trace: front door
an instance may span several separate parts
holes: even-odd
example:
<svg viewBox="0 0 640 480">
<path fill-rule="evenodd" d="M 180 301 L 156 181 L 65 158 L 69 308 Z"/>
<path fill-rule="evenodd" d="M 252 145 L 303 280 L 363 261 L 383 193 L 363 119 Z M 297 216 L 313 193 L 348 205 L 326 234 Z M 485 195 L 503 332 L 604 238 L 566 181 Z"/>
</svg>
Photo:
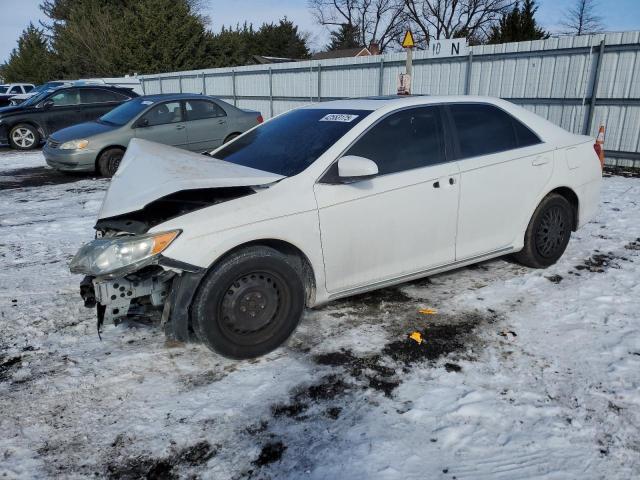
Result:
<svg viewBox="0 0 640 480">
<path fill-rule="evenodd" d="M 135 133 L 135 137 L 181 148 L 186 148 L 187 144 L 187 134 L 186 125 L 183 119 L 182 105 L 180 101 L 171 101 L 158 104 L 145 113 L 136 123 Z"/>
<path fill-rule="evenodd" d="M 42 103 L 47 103 L 51 101 L 52 105 L 43 110 L 42 115 L 44 127 L 48 135 L 63 128 L 79 123 L 83 122 L 82 112 L 80 105 L 80 98 L 79 89 L 74 88 L 60 90 L 57 94 L 55 92 L 45 99 Z"/>
<path fill-rule="evenodd" d="M 187 100 L 185 103 L 185 111 L 187 123 L 187 132 L 189 147 L 187 147 L 191 150 L 200 152 L 214 149 L 221 145 L 228 132 L 228 121 L 226 113 L 222 108 L 211 100 Z"/>
<path fill-rule="evenodd" d="M 338 181 L 336 163 L 314 188 L 319 212 L 327 291 L 341 292 L 408 276 L 454 261 L 459 185 L 457 163 L 447 161 L 440 107 L 431 106 L 406 109 L 383 118 L 357 141 L 345 154 L 361 156 L 373 160 L 378 165 L 379 173 L 375 178 L 344 184 Z"/>
</svg>

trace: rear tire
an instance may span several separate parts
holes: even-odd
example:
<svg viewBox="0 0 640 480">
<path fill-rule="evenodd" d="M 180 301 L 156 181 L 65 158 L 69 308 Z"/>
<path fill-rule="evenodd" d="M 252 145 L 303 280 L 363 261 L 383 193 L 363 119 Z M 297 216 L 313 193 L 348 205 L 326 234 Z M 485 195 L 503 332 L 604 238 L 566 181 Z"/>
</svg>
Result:
<svg viewBox="0 0 640 480">
<path fill-rule="evenodd" d="M 224 139 L 223 144 L 229 143 L 230 142 L 236 138 L 240 136 L 240 133 L 232 133 Z"/>
<path fill-rule="evenodd" d="M 267 247 L 256 246 L 241 250 L 224 259 L 208 273 L 199 289 L 193 302 L 191 311 L 194 330 L 205 345 L 218 354 L 234 359 L 248 359 L 266 354 L 283 344 L 295 330 L 303 313 L 305 304 L 305 289 L 299 273 L 286 256 L 274 249 Z"/>
<path fill-rule="evenodd" d="M 116 173 L 125 152 L 121 149 L 117 148 L 112 148 L 103 152 L 100 156 L 98 160 L 98 170 L 100 174 L 105 177 L 112 177 Z"/>
<path fill-rule="evenodd" d="M 574 216 L 573 207 L 564 197 L 558 194 L 550 194 L 544 198 L 535 211 L 526 231 L 523 250 L 514 255 L 515 260 L 526 266 L 534 268 L 545 268 L 556 263 L 564 253 L 570 238 Z"/>
<path fill-rule="evenodd" d="M 36 148 L 40 143 L 40 135 L 37 129 L 31 125 L 27 124 L 19 124 L 10 129 L 9 138 L 10 146 L 15 149 L 24 151 Z"/>
</svg>

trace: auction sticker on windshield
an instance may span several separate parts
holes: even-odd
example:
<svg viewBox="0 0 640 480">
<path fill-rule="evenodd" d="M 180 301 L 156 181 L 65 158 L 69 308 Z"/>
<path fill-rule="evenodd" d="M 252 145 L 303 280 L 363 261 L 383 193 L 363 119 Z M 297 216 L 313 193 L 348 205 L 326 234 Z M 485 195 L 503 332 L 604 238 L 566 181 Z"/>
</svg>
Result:
<svg viewBox="0 0 640 480">
<path fill-rule="evenodd" d="M 347 123 L 351 122 L 357 118 L 358 118 L 358 115 L 346 114 L 327 114 L 318 121 L 344 122 Z"/>
</svg>

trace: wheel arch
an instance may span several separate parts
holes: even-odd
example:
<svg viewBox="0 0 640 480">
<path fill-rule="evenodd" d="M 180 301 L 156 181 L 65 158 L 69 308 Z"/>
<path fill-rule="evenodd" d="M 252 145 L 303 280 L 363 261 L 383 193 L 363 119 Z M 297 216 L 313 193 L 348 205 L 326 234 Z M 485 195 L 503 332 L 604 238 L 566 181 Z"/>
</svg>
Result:
<svg viewBox="0 0 640 480">
<path fill-rule="evenodd" d="M 572 207 L 573 213 L 572 231 L 576 231 L 579 223 L 579 204 L 580 206 L 579 198 L 575 191 L 569 187 L 564 186 L 560 186 L 555 188 L 546 194 L 544 198 L 551 194 L 557 194 L 565 198 L 569 202 Z"/>
<path fill-rule="evenodd" d="M 305 290 L 305 303 L 308 307 L 314 304 L 316 295 L 316 278 L 313 266 L 307 255 L 301 249 L 290 242 L 285 240 L 272 238 L 266 238 L 249 241 L 240 244 L 228 250 L 217 258 L 207 269 L 209 272 L 224 260 L 238 251 L 249 247 L 260 246 L 270 247 L 286 256 L 294 267 L 299 271 Z"/>
<path fill-rule="evenodd" d="M 18 119 L 13 121 L 6 126 L 7 131 L 7 135 L 10 135 L 11 130 L 15 127 L 22 124 L 28 125 L 36 129 L 41 137 L 40 141 L 46 140 L 47 136 L 48 136 L 44 130 L 37 121 L 32 119 L 28 119 L 22 120 Z"/>
<path fill-rule="evenodd" d="M 126 152 L 127 147 L 121 145 L 115 144 L 113 145 L 109 145 L 103 148 L 98 152 L 94 161 L 94 166 L 96 171 L 98 171 L 99 167 L 98 163 L 100 158 L 105 151 L 112 149 L 118 149 L 124 151 L 122 152 Z"/>
<path fill-rule="evenodd" d="M 236 131 L 235 131 L 228 134 L 223 141 L 223 144 L 227 143 L 232 137 L 236 137 L 242 134 L 244 132 Z"/>
</svg>

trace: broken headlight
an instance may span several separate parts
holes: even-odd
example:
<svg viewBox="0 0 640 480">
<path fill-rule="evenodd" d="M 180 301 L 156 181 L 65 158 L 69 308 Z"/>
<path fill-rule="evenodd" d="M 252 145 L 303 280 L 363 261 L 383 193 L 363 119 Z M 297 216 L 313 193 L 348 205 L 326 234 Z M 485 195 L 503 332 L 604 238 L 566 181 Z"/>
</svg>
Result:
<svg viewBox="0 0 640 480">
<path fill-rule="evenodd" d="M 152 263 L 159 254 L 166 249 L 179 234 L 180 230 L 134 236 L 123 236 L 97 239 L 81 247 L 71 262 L 70 267 L 71 272 L 94 276 L 126 275 Z"/>
</svg>

